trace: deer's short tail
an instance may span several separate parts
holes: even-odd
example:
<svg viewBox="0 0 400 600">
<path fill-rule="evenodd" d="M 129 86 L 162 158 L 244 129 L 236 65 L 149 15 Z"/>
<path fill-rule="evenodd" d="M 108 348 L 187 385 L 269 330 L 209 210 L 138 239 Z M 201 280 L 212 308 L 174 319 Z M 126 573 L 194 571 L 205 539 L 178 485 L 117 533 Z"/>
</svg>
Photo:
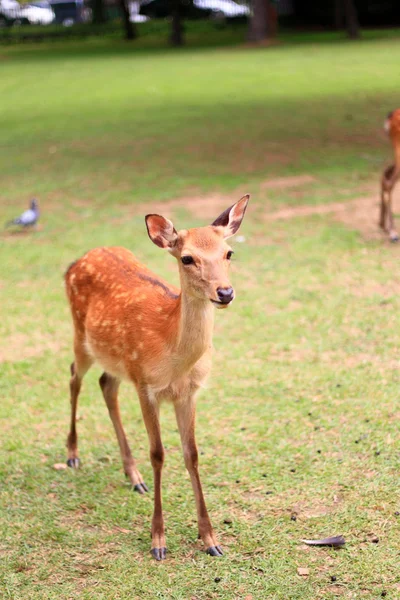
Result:
<svg viewBox="0 0 400 600">
<path fill-rule="evenodd" d="M 384 130 L 390 135 L 394 135 L 398 138 L 400 131 L 400 108 L 398 108 L 390 112 L 389 112 L 384 122 Z"/>
<path fill-rule="evenodd" d="M 384 122 L 384 126 L 383 126 L 386 133 L 389 134 L 390 132 L 391 122 L 393 114 L 394 111 L 391 111 L 387 116 Z"/>
</svg>

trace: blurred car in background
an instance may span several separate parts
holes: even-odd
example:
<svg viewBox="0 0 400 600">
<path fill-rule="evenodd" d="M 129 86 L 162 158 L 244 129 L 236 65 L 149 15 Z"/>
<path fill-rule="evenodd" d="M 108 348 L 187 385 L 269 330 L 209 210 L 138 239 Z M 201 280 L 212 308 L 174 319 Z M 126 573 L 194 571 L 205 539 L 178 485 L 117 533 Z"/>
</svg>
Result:
<svg viewBox="0 0 400 600">
<path fill-rule="evenodd" d="M 47 25 L 51 23 L 55 20 L 55 14 L 50 5 L 49 2 L 43 1 L 36 2 L 32 2 L 29 4 L 21 7 L 21 12 L 22 16 L 26 18 L 30 24 L 43 25 Z"/>
<path fill-rule="evenodd" d="M 25 25 L 29 24 L 36 25 L 47 25 L 53 22 L 55 18 L 55 15 L 47 1 L 41 1 L 33 2 L 29 4 L 21 6 L 16 0 L 0 0 L 0 26 Z"/>
<path fill-rule="evenodd" d="M 193 0 L 193 5 L 200 10 L 206 11 L 210 11 L 209 15 L 211 18 L 232 19 L 245 18 L 249 16 L 250 12 L 249 6 L 245 5 L 239 4 L 233 0 Z"/>
<path fill-rule="evenodd" d="M 245 5 L 239 4 L 233 0 L 182 0 L 181 5 L 181 10 L 182 18 L 187 19 L 208 19 L 227 20 L 246 19 L 250 13 L 249 7 Z M 169 18 L 171 15 L 171 5 L 169 0 L 143 0 L 140 9 L 140 13 L 152 18 Z"/>
<path fill-rule="evenodd" d="M 19 25 L 23 23 L 23 19 L 21 13 L 21 8 L 19 4 L 16 0 L 0 0 L 0 26 L 2 27 L 14 25 Z M 25 22 L 28 23 L 27 19 Z"/>
<path fill-rule="evenodd" d="M 136 0 L 129 3 L 129 9 L 130 21 L 134 23 L 138 23 L 145 22 L 149 20 L 149 17 L 143 14 L 140 14 L 140 4 L 138 0 Z"/>
</svg>

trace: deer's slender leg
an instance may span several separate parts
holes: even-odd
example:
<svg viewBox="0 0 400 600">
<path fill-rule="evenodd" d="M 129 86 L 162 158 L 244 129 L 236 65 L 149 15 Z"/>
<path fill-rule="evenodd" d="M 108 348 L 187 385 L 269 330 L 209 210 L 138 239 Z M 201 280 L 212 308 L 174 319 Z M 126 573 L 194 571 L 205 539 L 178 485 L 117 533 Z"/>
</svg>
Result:
<svg viewBox="0 0 400 600">
<path fill-rule="evenodd" d="M 117 437 L 125 474 L 126 474 L 135 490 L 142 494 L 149 490 L 143 480 L 142 476 L 136 467 L 136 463 L 132 455 L 121 420 L 118 399 L 118 392 L 120 381 L 116 378 L 104 372 L 99 380 L 99 382 Z"/>
<path fill-rule="evenodd" d="M 213 556 L 222 556 L 223 552 L 217 540 L 213 530 L 206 506 L 198 469 L 198 454 L 195 437 L 195 395 L 191 395 L 175 403 L 175 411 L 181 439 L 185 464 L 190 476 L 196 503 L 198 522 L 199 534 L 206 548 L 206 552 Z"/>
<path fill-rule="evenodd" d="M 394 220 L 392 207 L 391 196 L 391 191 L 389 192 L 388 213 L 388 225 L 389 237 L 392 242 L 396 242 L 399 240 L 399 236 L 395 228 L 394 224 Z"/>
<path fill-rule="evenodd" d="M 70 393 L 71 411 L 70 429 L 67 440 L 68 457 L 67 461 L 67 465 L 72 468 L 79 468 L 78 447 L 78 441 L 76 429 L 76 416 L 78 400 L 81 387 L 82 379 L 92 364 L 94 362 L 84 349 L 84 346 L 79 339 L 75 339 L 74 348 L 75 360 L 71 365 Z"/>
<path fill-rule="evenodd" d="M 380 216 L 379 225 L 381 229 L 386 230 L 386 212 L 387 214 L 386 205 L 386 183 L 384 179 L 384 175 L 382 176 L 381 185 L 381 190 Z"/>
<path fill-rule="evenodd" d="M 162 471 L 164 460 L 164 450 L 161 438 L 160 424 L 159 419 L 159 406 L 155 398 L 153 393 L 149 393 L 145 388 L 138 391 L 143 417 L 149 438 L 150 452 L 150 457 L 153 470 L 154 482 L 154 508 L 151 532 L 152 538 L 151 553 L 156 560 L 162 560 L 166 558 L 166 547 L 164 522 L 162 508 L 162 498 L 161 491 Z"/>
<path fill-rule="evenodd" d="M 380 227 L 389 233 L 389 237 L 392 242 L 398 241 L 399 236 L 394 226 L 394 221 L 392 205 L 392 192 L 400 175 L 400 170 L 394 163 L 385 169 L 382 175 L 381 184 L 381 196 L 380 219 L 379 223 Z"/>
<path fill-rule="evenodd" d="M 397 168 L 395 168 L 391 177 L 388 187 L 389 187 L 388 192 L 388 201 L 387 205 L 388 221 L 388 228 L 390 240 L 393 242 L 397 242 L 399 240 L 399 236 L 396 230 L 394 225 L 394 221 L 392 205 L 392 193 L 395 186 L 400 175 L 400 170 Z"/>
</svg>

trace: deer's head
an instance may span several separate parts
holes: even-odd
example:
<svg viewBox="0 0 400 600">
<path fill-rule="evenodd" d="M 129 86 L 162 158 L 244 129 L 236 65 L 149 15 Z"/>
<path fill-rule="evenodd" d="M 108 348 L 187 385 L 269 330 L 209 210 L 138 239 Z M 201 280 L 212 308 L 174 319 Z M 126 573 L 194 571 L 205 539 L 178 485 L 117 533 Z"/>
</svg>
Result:
<svg viewBox="0 0 400 600">
<path fill-rule="evenodd" d="M 249 195 L 245 195 L 235 204 L 226 210 L 210 225 L 205 227 L 176 231 L 172 222 L 168 219 L 159 215 L 151 214 L 146 216 L 146 223 L 150 239 L 158 246 L 168 250 L 178 261 L 182 291 L 186 294 L 195 298 L 211 302 L 218 308 L 225 308 L 233 301 L 235 294 L 229 279 L 229 270 L 230 260 L 233 252 L 225 240 L 237 233 L 243 219 L 249 199 Z"/>
</svg>

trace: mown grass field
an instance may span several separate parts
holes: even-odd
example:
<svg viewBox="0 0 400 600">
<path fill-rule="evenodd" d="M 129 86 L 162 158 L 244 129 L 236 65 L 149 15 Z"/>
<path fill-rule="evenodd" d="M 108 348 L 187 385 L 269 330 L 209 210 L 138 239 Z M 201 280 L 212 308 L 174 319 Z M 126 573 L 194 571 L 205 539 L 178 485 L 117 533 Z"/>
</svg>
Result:
<svg viewBox="0 0 400 600">
<path fill-rule="evenodd" d="M 399 400 L 400 299 L 399 246 L 389 244 L 377 230 L 377 181 L 391 153 L 381 127 L 386 113 L 398 105 L 399 33 L 367 34 L 361 42 L 351 43 L 335 38 L 287 38 L 277 47 L 254 50 L 238 46 L 211 49 L 187 48 L 181 52 L 129 48 L 116 41 L 0 48 L 1 143 L 0 222 L 17 215 L 35 194 L 43 213 L 38 230 L 21 234 L 0 233 L 0 374 L 1 378 L 0 531 L 0 597 L 12 599 L 266 599 L 400 598 Z M 145 232 L 144 213 L 158 211 L 173 217 L 178 228 L 207 223 L 244 191 L 253 195 L 235 250 L 232 278 L 238 295 L 233 307 L 216 315 L 214 374 L 198 401 L 198 434 L 202 476 L 209 512 L 226 553 L 222 560 L 206 556 L 198 542 L 192 491 L 183 463 L 172 409 L 165 404 L 162 414 L 166 461 L 163 493 L 169 555 L 164 564 L 155 563 L 149 555 L 152 494 L 140 498 L 124 481 L 116 440 L 97 382 L 101 370 L 93 368 L 85 380 L 79 411 L 81 471 L 54 470 L 53 465 L 65 461 L 69 414 L 68 387 L 72 329 L 61 277 L 68 264 L 88 249 L 100 245 L 128 246 L 158 274 L 176 283 L 174 259 L 152 245 Z M 151 484 L 147 440 L 135 393 L 126 383 L 121 390 L 122 417 L 140 470 Z M 342 550 L 307 548 L 300 540 L 342 533 L 348 542 Z M 298 567 L 309 568 L 309 576 L 298 576 Z"/>
</svg>

